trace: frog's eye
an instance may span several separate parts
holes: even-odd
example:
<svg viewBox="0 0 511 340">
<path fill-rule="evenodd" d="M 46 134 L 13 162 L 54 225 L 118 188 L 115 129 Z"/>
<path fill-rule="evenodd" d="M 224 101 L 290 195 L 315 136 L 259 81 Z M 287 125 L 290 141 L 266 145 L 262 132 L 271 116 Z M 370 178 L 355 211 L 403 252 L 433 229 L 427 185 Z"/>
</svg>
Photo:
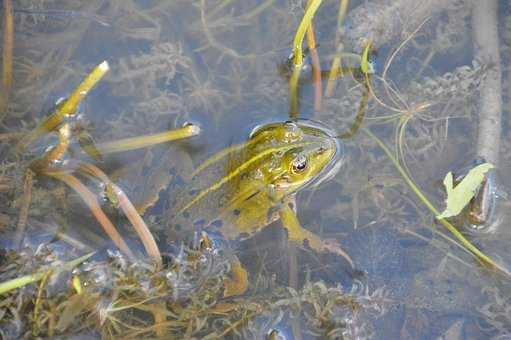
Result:
<svg viewBox="0 0 511 340">
<path fill-rule="evenodd" d="M 291 166 L 291 172 L 296 174 L 302 172 L 307 169 L 308 163 L 307 157 L 303 155 L 300 155 L 293 159 Z"/>
</svg>

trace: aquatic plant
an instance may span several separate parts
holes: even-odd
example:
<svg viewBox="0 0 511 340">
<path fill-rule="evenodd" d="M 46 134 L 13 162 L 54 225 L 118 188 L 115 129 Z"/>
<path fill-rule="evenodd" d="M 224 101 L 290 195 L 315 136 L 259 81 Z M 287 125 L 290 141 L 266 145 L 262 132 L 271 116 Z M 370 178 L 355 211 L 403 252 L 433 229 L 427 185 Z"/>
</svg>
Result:
<svg viewBox="0 0 511 340">
<path fill-rule="evenodd" d="M 58 249 L 83 249 L 107 246 L 87 207 L 83 213 L 83 194 L 77 194 L 58 181 L 24 171 L 35 158 L 57 159 L 77 167 L 84 160 L 102 169 L 109 180 L 69 167 L 56 176 L 73 176 L 88 189 L 97 206 L 117 229 L 136 258 L 141 251 L 132 243 L 112 182 L 126 193 L 161 247 L 163 262 L 158 269 L 111 251 L 103 258 L 103 252 L 64 280 L 65 286 L 54 286 L 51 278 L 10 293 L 2 305 L 0 327 L 4 336 L 69 336 L 73 334 L 109 337 L 131 336 L 206 337 L 261 337 L 288 332 L 309 337 L 364 337 L 384 330 L 370 325 L 378 316 L 403 314 L 402 336 L 421 335 L 420 326 L 432 326 L 436 316 L 477 310 L 474 302 L 464 300 L 463 289 L 470 287 L 471 299 L 481 301 L 484 313 L 497 311 L 487 326 L 488 332 L 506 332 L 503 302 L 477 292 L 489 282 L 474 279 L 479 271 L 468 254 L 438 228 L 430 228 L 433 215 L 416 200 L 389 160 L 369 136 L 356 132 L 356 123 L 361 121 L 390 146 L 391 154 L 436 206 L 445 198 L 432 184 L 474 151 L 467 135 L 477 131 L 478 110 L 476 100 L 491 66 L 464 53 L 470 40 L 472 1 L 427 2 L 374 0 L 322 2 L 314 17 L 314 27 L 304 23 L 298 56 L 304 58 L 295 89 L 289 94 L 289 75 L 276 70 L 294 48 L 292 40 L 310 3 L 319 6 L 319 1 L 245 1 L 215 0 L 188 2 L 118 0 L 81 3 L 57 0 L 19 1 L 16 5 L 35 12 L 14 14 L 14 27 L 23 39 L 14 40 L 13 89 L 8 110 L 2 120 L 0 179 L 1 208 L 0 230 L 7 235 L 26 235 L 24 244 L 39 245 L 53 235 L 54 258 L 62 258 Z M 273 237 L 288 238 L 278 225 L 253 241 L 247 241 L 226 254 L 168 242 L 174 238 L 162 227 L 169 197 L 182 183 L 180 174 L 191 174 L 195 164 L 215 151 L 238 144 L 248 125 L 271 119 L 287 119 L 286 113 L 319 119 L 347 137 L 345 166 L 328 184 L 300 194 L 299 215 L 301 223 L 325 238 L 342 239 L 344 258 L 312 253 L 308 248 L 291 250 Z M 99 55 L 108 54 L 114 72 L 105 77 L 97 94 L 89 97 L 77 111 L 82 128 L 69 121 L 72 138 L 58 145 L 58 135 L 44 136 L 40 141 L 48 150 L 26 148 L 26 153 L 16 154 L 11 145 L 19 141 L 18 131 L 30 131 L 44 116 L 44 103 L 53 103 L 86 75 Z M 82 153 L 83 145 L 120 147 L 124 138 L 152 135 L 181 125 L 186 121 L 201 121 L 205 133 L 200 140 L 113 154 L 103 151 L 103 161 Z M 371 76 L 371 96 L 360 77 L 340 76 L 341 67 L 331 66 L 348 64 L 347 52 L 361 57 L 370 39 L 376 53 L 376 74 Z M 235 254 L 247 271 L 237 273 L 249 282 L 246 293 L 225 298 L 226 284 L 235 267 L 230 256 Z M 37 273 L 45 264 L 41 261 L 23 267 L 13 254 L 2 263 L 23 269 L 21 275 Z M 345 294 L 356 275 L 362 276 L 368 290 Z M 486 240 L 473 235 L 464 235 L 486 251 Z M 387 51 L 397 51 L 392 63 L 383 63 Z M 99 142 L 78 137 L 79 128 Z M 363 311 L 381 308 L 374 318 Z M 97 25 L 96 17 L 107 22 L 110 26 Z M 366 275 L 349 268 L 350 261 Z M 448 270 L 459 266 L 459 275 Z M 15 276 L 1 276 L 1 283 Z M 29 253 L 19 255 L 29 262 Z M 297 104 L 289 110 L 288 100 Z M 446 56 L 451 63 L 441 65 Z"/>
</svg>

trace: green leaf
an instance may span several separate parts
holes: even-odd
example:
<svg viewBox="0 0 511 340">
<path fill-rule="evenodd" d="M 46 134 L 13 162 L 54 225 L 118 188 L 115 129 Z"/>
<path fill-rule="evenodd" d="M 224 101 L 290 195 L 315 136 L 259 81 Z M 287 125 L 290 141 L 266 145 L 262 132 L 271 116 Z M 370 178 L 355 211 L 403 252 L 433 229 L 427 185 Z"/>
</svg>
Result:
<svg viewBox="0 0 511 340">
<path fill-rule="evenodd" d="M 371 42 L 368 42 L 364 50 L 361 58 L 361 62 L 360 66 L 363 73 L 366 74 L 370 73 L 370 67 L 368 59 L 369 57 L 369 53 L 371 45 Z"/>
<path fill-rule="evenodd" d="M 469 203 L 472 198 L 476 195 L 478 189 L 484 180 L 486 172 L 495 167 L 489 163 L 485 163 L 477 166 L 469 171 L 468 173 L 459 184 L 453 187 L 453 175 L 451 171 L 446 175 L 443 182 L 446 189 L 447 194 L 446 205 L 447 203 L 446 209 L 436 218 L 439 219 L 446 218 L 458 215 Z"/>
</svg>

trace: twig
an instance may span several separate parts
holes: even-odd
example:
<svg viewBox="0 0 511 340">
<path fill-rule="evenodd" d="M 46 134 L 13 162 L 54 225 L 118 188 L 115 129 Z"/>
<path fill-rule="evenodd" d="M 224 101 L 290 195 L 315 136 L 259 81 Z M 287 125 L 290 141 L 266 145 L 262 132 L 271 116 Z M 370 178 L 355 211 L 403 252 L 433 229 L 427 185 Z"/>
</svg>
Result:
<svg viewBox="0 0 511 340">
<path fill-rule="evenodd" d="M 38 332 L 38 330 L 40 327 L 38 320 L 38 314 L 40 307 L 42 299 L 42 295 L 44 290 L 44 288 L 48 279 L 52 274 L 52 270 L 50 268 L 44 275 L 40 283 L 36 299 L 34 306 L 33 315 L 34 324 L 33 335 L 35 336 Z"/>
<path fill-rule="evenodd" d="M 3 62 L 2 75 L 2 89 L 4 92 L 2 100 L 0 104 L 0 111 L 5 111 L 7 107 L 11 90 L 12 84 L 12 68 L 13 46 L 14 33 L 13 20 L 13 13 L 12 4 L 11 0 L 4 0 L 3 3 L 4 20 L 3 33 L 3 43 L 2 47 L 3 51 L 2 62 Z"/>
<path fill-rule="evenodd" d="M 86 163 L 83 163 L 77 168 L 81 171 L 97 178 L 103 182 L 108 189 L 108 186 L 116 197 L 119 206 L 133 226 L 136 232 L 140 238 L 148 254 L 156 261 L 158 265 L 162 264 L 161 254 L 154 238 L 149 229 L 123 190 L 110 180 L 107 175 L 94 165 Z"/>
<path fill-rule="evenodd" d="M 89 208 L 104 230 L 117 247 L 131 259 L 135 259 L 134 255 L 125 242 L 113 224 L 102 210 L 94 194 L 82 183 L 75 177 L 62 170 L 52 169 L 45 169 L 43 174 L 53 177 L 65 183 L 78 193 L 78 194 Z"/>
<path fill-rule="evenodd" d="M 31 169 L 27 169 L 25 173 L 24 187 L 23 194 L 23 198 L 21 206 L 19 210 L 19 214 L 15 237 L 14 242 L 16 249 L 21 249 L 22 244 L 24 237 L 27 222 L 28 214 L 29 209 L 32 197 L 33 176 L 34 174 Z"/>
<path fill-rule="evenodd" d="M 288 242 L 288 286 L 298 291 L 298 277 L 297 248 L 296 244 L 292 242 Z M 291 327 L 292 329 L 293 339 L 300 340 L 302 339 L 302 333 L 301 326 L 299 320 L 299 315 L 295 315 L 290 318 Z"/>
<path fill-rule="evenodd" d="M 16 140 L 23 137 L 25 135 L 24 133 L 16 132 L 13 132 L 9 133 L 1 133 L 0 136 L 0 142 L 15 140 Z"/>
<path fill-rule="evenodd" d="M 501 126 L 502 96 L 501 98 L 501 67 L 497 26 L 497 0 L 486 0 L 484 1 L 475 1 L 472 16 L 473 38 L 473 42 L 476 59 L 485 65 L 489 66 L 488 71 L 480 86 L 479 109 L 479 123 L 478 136 L 477 155 L 496 165 L 498 164 L 500 140 Z"/>
</svg>

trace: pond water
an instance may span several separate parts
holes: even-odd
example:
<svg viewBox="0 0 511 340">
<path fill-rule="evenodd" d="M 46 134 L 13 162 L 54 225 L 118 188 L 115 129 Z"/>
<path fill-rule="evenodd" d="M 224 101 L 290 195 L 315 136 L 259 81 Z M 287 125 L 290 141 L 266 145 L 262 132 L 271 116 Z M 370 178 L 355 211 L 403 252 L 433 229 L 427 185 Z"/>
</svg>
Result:
<svg viewBox="0 0 511 340">
<path fill-rule="evenodd" d="M 295 95 L 291 90 L 293 40 L 308 1 L 292 0 L 173 0 L 18 0 L 13 2 L 12 86 L 2 82 L 0 150 L 0 282 L 39 272 L 36 281 L 0 295 L 0 338 L 56 337 L 82 339 L 127 337 L 297 339 L 503 339 L 511 336 L 511 276 L 506 271 L 511 269 L 508 185 L 511 175 L 508 72 L 511 31 L 508 4 L 497 0 L 498 57 L 489 62 L 478 60 L 477 30 L 490 30 L 494 22 L 477 22 L 473 1 L 422 2 L 418 1 L 323 1 L 314 18 L 315 49 L 310 47 L 310 35 L 304 40 L 304 59 Z M 501 148 L 497 158 L 489 155 L 496 167 L 486 179 L 491 214 L 476 229 L 463 218 L 449 219 L 467 240 L 496 262 L 502 270 L 492 269 L 472 255 L 416 195 L 368 130 L 382 140 L 415 184 L 440 212 L 445 208 L 444 176 L 451 170 L 460 177 L 487 151 L 481 150 L 482 99 L 496 73 L 502 80 L 502 124 L 483 137 Z M 315 185 L 301 185 L 280 195 L 280 187 L 260 178 L 278 167 L 271 162 L 286 160 L 284 152 L 274 152 L 270 160 L 260 155 L 275 148 L 290 150 L 276 134 L 249 148 L 256 128 L 294 120 L 290 134 L 311 125 L 335 137 L 339 152 Z M 20 152 L 17 140 L 40 124 L 94 67 L 106 59 L 111 69 L 86 96 L 76 113 L 58 125 L 70 127 L 71 141 L 65 153 L 49 165 L 55 172 L 43 169 L 27 176 L 27 169 L 59 142 L 56 133 L 47 133 Z M 163 262 L 155 265 L 121 208 L 108 193 L 111 186 L 76 165 L 88 163 L 102 170 L 134 203 L 152 233 Z M 197 136 L 128 151 L 105 153 L 95 160 L 83 145 L 97 145 L 100 151 L 102 143 L 180 128 L 191 122 L 201 128 Z M 132 255 L 121 252 L 98 222 L 98 209 L 114 224 Z M 79 179 L 100 207 L 90 208 L 58 170 Z M 364 51 L 370 40 L 369 55 L 374 72 L 363 73 Z M 191 172 L 215 154 L 215 162 L 192 178 Z M 62 265 L 91 252 L 96 252 L 78 267 Z M 306 232 L 295 242 L 294 215 Z M 340 54 L 343 73 L 328 79 Z M 348 4 L 346 15 L 339 26 L 339 4 Z M 184 205 L 202 193 L 198 204 Z M 231 174 L 228 185 L 218 185 Z"/>
</svg>

